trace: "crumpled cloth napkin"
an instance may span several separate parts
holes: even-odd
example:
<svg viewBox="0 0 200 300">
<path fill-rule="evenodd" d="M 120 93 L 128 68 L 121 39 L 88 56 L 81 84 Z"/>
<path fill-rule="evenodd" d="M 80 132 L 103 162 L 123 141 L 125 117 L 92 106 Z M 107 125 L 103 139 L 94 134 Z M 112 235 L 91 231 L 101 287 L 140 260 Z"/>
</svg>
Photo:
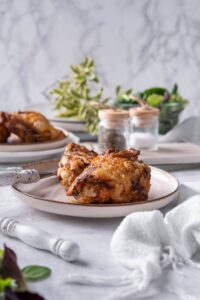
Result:
<svg viewBox="0 0 200 300">
<path fill-rule="evenodd" d="M 197 144 L 200 144 L 200 129 L 199 131 L 200 125 L 200 118 L 198 117 L 192 117 L 185 119 L 185 120 L 177 125 L 170 131 L 166 134 L 164 136 L 160 137 L 159 142 L 162 143 L 181 142 L 189 142 Z"/>
<path fill-rule="evenodd" d="M 128 215 L 121 223 L 113 235 L 111 242 L 111 252 L 117 262 L 130 270 L 129 274 L 121 277 L 105 277 L 74 274 L 68 276 L 67 281 L 84 284 L 102 284 L 122 286 L 122 289 L 116 289 L 105 299 L 136 299 L 141 293 L 147 289 L 151 281 L 159 277 L 165 267 L 170 266 L 181 274 L 184 274 L 181 269 L 185 263 L 194 267 L 200 268 L 200 264 L 192 260 L 193 255 L 200 250 L 200 195 L 196 195 L 184 202 L 167 213 L 165 218 L 159 210 L 147 212 L 138 212 Z M 169 287 L 169 290 L 180 295 L 181 299 L 190 299 L 190 296 L 179 289 L 175 290 Z"/>
<path fill-rule="evenodd" d="M 128 290 L 133 294 L 146 289 L 150 282 L 161 274 L 163 268 L 172 265 L 173 268 L 183 266 L 185 263 L 196 267 L 200 267 L 196 262 L 193 262 L 192 257 L 200 248 L 200 194 L 192 197 L 167 213 L 165 217 L 158 211 L 133 213 L 124 219 L 114 234 L 111 243 L 111 252 L 119 263 L 135 272 L 134 285 Z"/>
</svg>

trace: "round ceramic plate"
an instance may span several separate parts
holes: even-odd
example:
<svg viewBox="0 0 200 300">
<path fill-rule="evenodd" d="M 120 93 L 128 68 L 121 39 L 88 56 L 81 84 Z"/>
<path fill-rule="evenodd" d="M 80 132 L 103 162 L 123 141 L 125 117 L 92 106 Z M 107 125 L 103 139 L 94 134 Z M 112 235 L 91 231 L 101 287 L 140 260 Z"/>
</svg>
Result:
<svg viewBox="0 0 200 300">
<path fill-rule="evenodd" d="M 60 118 L 56 117 L 54 112 L 53 111 L 53 107 L 50 102 L 50 105 L 46 105 L 46 103 L 39 103 L 41 104 L 37 104 L 30 106 L 28 106 L 23 109 L 26 111 L 39 111 L 46 116 L 51 123 L 55 126 L 59 126 L 65 129 L 66 130 L 76 132 L 84 131 L 85 122 L 83 121 L 79 121 L 72 118 Z"/>
<path fill-rule="evenodd" d="M 41 180 L 37 183 L 31 184 L 16 184 L 13 189 L 17 197 L 24 201 L 28 205 L 39 210 L 52 213 L 69 216 L 96 218 L 121 217 L 137 211 L 143 211 L 157 209 L 165 206 L 177 198 L 179 190 L 178 180 L 167 172 L 151 166 L 151 188 L 149 194 L 148 200 L 144 202 L 122 204 L 92 205 L 84 205 L 68 203 L 71 199 L 67 197 L 64 189 L 63 189 L 55 176 L 51 176 Z M 42 172 L 46 169 L 47 171 L 56 168 L 55 162 L 48 162 L 34 163 L 26 167 L 30 168 L 31 167 L 37 169 Z M 54 166 L 50 165 L 54 163 Z"/>
<path fill-rule="evenodd" d="M 72 142 L 77 143 L 79 142 L 79 138 L 73 134 L 68 132 L 68 136 L 65 140 L 65 144 L 60 147 L 51 150 L 52 146 L 49 150 L 31 151 L 11 152 L 0 152 L 0 163 L 7 163 L 5 164 L 14 163 L 18 163 L 31 162 L 46 159 L 48 159 L 55 156 L 56 155 L 61 155 L 63 152 L 67 144 Z"/>
<path fill-rule="evenodd" d="M 62 131 L 65 135 L 65 137 L 63 139 L 55 141 L 39 143 L 21 144 L 0 144 L 0 151 L 3 152 L 21 152 L 34 151 L 38 151 L 45 150 L 54 149 L 65 146 L 67 144 L 68 138 L 68 132 L 59 127 L 55 127 L 58 129 Z"/>
</svg>

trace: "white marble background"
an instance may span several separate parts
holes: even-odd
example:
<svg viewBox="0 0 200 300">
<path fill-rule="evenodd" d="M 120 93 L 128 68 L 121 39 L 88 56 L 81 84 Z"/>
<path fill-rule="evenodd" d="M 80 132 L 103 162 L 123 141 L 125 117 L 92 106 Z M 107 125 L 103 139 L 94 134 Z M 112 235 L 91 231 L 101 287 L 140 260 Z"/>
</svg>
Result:
<svg viewBox="0 0 200 300">
<path fill-rule="evenodd" d="M 114 87 L 118 84 L 128 87 L 133 87 L 137 90 L 143 89 L 152 85 L 164 85 L 170 88 L 175 81 L 179 84 L 181 93 L 190 100 L 190 104 L 182 115 L 182 119 L 193 114 L 200 114 L 200 0 L 194 0 L 81 0 L 0 0 L 0 110 L 14 110 L 30 104 L 47 101 L 41 93 L 51 84 L 68 73 L 70 63 L 78 63 L 84 56 L 89 55 L 95 58 L 98 70 L 105 86 L 107 95 L 114 95 Z"/>
</svg>

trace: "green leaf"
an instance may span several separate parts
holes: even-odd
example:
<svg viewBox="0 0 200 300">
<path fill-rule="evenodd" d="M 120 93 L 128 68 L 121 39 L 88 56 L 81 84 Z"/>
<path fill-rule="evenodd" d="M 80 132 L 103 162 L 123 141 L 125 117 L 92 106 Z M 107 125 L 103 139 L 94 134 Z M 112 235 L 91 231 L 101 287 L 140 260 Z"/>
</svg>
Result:
<svg viewBox="0 0 200 300">
<path fill-rule="evenodd" d="M 88 64 L 89 69 L 90 68 L 94 66 L 94 60 L 90 59 L 89 63 Z"/>
<path fill-rule="evenodd" d="M 30 266 L 26 266 L 26 267 L 22 269 L 22 272 L 23 276 L 26 280 L 27 281 L 37 281 L 45 279 L 49 277 L 51 273 L 51 270 L 47 267 L 43 266 L 31 265 Z"/>
<path fill-rule="evenodd" d="M 126 93 L 126 94 L 130 96 L 132 94 L 133 90 L 131 88 L 127 90 Z"/>
<path fill-rule="evenodd" d="M 117 85 L 115 89 L 116 96 L 118 96 L 120 94 L 121 90 L 121 86 L 119 85 Z"/>
<path fill-rule="evenodd" d="M 171 94 L 177 94 L 178 92 L 178 85 L 175 83 L 172 89 Z"/>
<path fill-rule="evenodd" d="M 144 90 L 142 94 L 146 96 L 147 97 L 150 95 L 154 94 L 163 95 L 165 95 L 163 94 L 167 91 L 166 90 L 165 88 L 157 87 L 154 87 L 147 89 L 145 91 Z"/>
<path fill-rule="evenodd" d="M 4 292 L 5 288 L 8 287 L 12 287 L 16 284 L 14 284 L 15 281 L 11 278 L 5 278 L 5 279 L 0 276 L 0 293 Z"/>
<path fill-rule="evenodd" d="M 2 259 L 4 254 L 4 250 L 2 249 L 0 249 L 0 259 Z"/>
<path fill-rule="evenodd" d="M 79 75 L 80 73 L 80 69 L 75 65 L 71 65 L 71 70 L 75 73 Z"/>
<path fill-rule="evenodd" d="M 155 107 L 160 106 L 163 100 L 163 96 L 161 95 L 156 94 L 152 94 L 148 96 L 147 101 L 147 102 L 150 106 Z"/>
</svg>

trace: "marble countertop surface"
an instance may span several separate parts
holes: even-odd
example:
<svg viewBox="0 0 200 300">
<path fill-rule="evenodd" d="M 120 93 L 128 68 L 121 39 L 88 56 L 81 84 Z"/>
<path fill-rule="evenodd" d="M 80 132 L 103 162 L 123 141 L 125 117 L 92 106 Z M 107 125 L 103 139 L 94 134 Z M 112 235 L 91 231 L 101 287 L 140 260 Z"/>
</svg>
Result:
<svg viewBox="0 0 200 300">
<path fill-rule="evenodd" d="M 122 220 L 121 218 L 105 219 L 88 219 L 59 216 L 41 212 L 28 207 L 15 197 L 10 187 L 0 187 L 0 217 L 9 216 L 14 218 L 24 223 L 40 228 L 49 232 L 53 235 L 65 238 L 70 238 L 79 243 L 81 250 L 81 259 L 76 263 L 68 263 L 50 253 L 34 249 L 17 240 L 0 236 L 0 248 L 2 248 L 4 242 L 16 252 L 21 267 L 31 264 L 40 264 L 48 266 L 52 269 L 52 274 L 50 278 L 41 282 L 29 284 L 30 290 L 39 292 L 46 300 L 65 299 L 73 300 L 78 299 L 87 300 L 94 299 L 98 300 L 103 299 L 110 294 L 113 287 L 82 286 L 72 285 L 68 285 L 64 283 L 65 278 L 68 273 L 83 273 L 100 275 L 116 275 L 125 274 L 129 271 L 117 264 L 112 257 L 109 250 L 110 240 L 115 230 Z M 198 279 L 200 271 L 187 268 L 187 278 L 181 276 L 170 270 L 165 270 L 159 280 L 151 285 L 151 288 L 144 299 L 152 299 L 156 300 L 161 299 L 161 294 L 163 300 L 167 299 L 169 300 L 178 299 L 177 295 L 173 294 L 166 289 L 167 285 L 183 288 L 188 293 L 198 298 L 199 290 L 199 284 Z M 200 180 L 200 168 L 193 170 L 171 172 L 177 177 L 181 184 L 185 182 L 190 182 L 197 187 Z M 181 192 L 180 197 L 187 197 L 187 192 L 185 187 L 181 185 Z"/>
</svg>

